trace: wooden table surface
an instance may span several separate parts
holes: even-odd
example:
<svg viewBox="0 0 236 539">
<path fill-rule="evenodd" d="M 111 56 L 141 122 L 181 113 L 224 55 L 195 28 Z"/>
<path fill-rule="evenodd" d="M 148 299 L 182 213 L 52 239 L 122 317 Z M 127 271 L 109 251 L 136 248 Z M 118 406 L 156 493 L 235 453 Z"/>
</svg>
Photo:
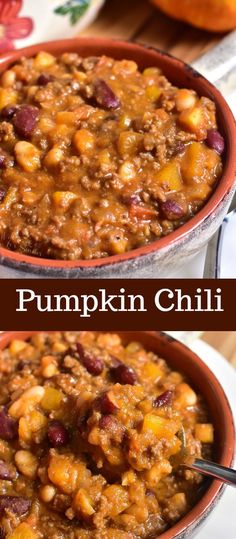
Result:
<svg viewBox="0 0 236 539">
<path fill-rule="evenodd" d="M 213 331 L 209 331 L 203 333 L 202 339 L 205 341 L 217 350 L 236 368 L 236 331 L 225 331 L 219 332 Z"/>
<path fill-rule="evenodd" d="M 217 43 L 222 35 L 212 34 L 199 30 L 180 22 L 170 19 L 152 6 L 148 0 L 107 0 L 105 5 L 96 21 L 81 34 L 85 36 L 104 36 L 129 40 L 134 40 L 155 46 L 171 53 L 189 63 L 201 55 L 208 49 Z"/>
</svg>

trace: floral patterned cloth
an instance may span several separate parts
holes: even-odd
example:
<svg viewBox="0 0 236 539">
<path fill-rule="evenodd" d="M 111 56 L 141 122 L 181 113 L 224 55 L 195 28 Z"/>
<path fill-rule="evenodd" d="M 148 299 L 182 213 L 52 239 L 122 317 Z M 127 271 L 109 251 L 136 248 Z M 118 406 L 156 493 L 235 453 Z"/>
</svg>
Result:
<svg viewBox="0 0 236 539">
<path fill-rule="evenodd" d="M 57 14 L 65 16 L 65 15 L 69 15 L 70 21 L 72 25 L 76 24 L 78 21 L 84 14 L 87 10 L 90 4 L 90 0 L 69 0 L 58 7 L 53 11 Z"/>
<path fill-rule="evenodd" d="M 47 41 L 60 38 L 63 36 L 66 38 L 73 37 L 75 31 L 79 32 L 93 21 L 105 0 L 0 0 L 0 54 L 6 51 L 23 46 L 27 46 L 36 42 Z M 44 21 L 42 22 L 41 18 L 42 12 L 44 15 Z"/>
<path fill-rule="evenodd" d="M 19 14 L 22 7 L 22 0 L 0 0 L 0 53 L 14 48 L 14 39 L 22 39 L 29 36 L 33 29 L 33 20 L 29 17 L 20 17 Z"/>
</svg>

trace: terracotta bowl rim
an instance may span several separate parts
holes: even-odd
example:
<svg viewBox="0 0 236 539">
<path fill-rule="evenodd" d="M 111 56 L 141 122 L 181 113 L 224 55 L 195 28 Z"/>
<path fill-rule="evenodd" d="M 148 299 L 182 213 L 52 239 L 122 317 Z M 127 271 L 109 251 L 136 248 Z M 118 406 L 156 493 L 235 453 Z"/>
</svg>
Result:
<svg viewBox="0 0 236 539">
<path fill-rule="evenodd" d="M 216 397 L 221 403 L 222 413 L 225 419 L 225 435 L 221 458 L 219 463 L 226 466 L 231 466 L 234 460 L 236 435 L 233 414 L 227 397 L 219 381 L 214 374 L 198 355 L 181 342 L 163 332 L 153 331 L 117 331 L 116 333 L 124 337 L 133 338 L 134 334 L 150 336 L 167 345 L 178 350 L 180 352 L 192 362 L 195 363 L 202 372 L 207 382 L 206 389 L 208 384 L 215 389 Z M 178 522 L 155 539 L 168 539 L 181 538 L 183 533 L 190 528 L 203 520 L 224 490 L 224 486 L 218 480 L 213 480 L 203 495 L 194 507 Z M 12 339 L 17 338 L 26 339 L 33 335 L 41 331 L 5 331 L 0 334 L 0 349 L 4 349 Z M 55 331 L 44 331 L 47 333 L 55 333 Z"/>
<path fill-rule="evenodd" d="M 30 56 L 35 54 L 42 48 L 55 54 L 62 46 L 66 50 L 73 43 L 78 50 L 80 46 L 96 45 L 100 48 L 105 47 L 114 47 L 114 52 L 119 46 L 127 49 L 127 54 L 132 51 L 137 53 L 137 57 L 142 50 L 149 51 L 156 54 L 157 61 L 164 58 L 167 65 L 175 65 L 181 70 L 187 71 L 192 80 L 194 88 L 194 78 L 201 81 L 204 94 L 206 89 L 211 94 L 223 117 L 223 124 L 225 129 L 227 148 L 227 155 L 222 176 L 209 199 L 201 210 L 187 222 L 168 235 L 152 242 L 148 245 L 131 250 L 125 253 L 97 259 L 87 260 L 66 260 L 41 258 L 10 250 L 4 247 L 0 247 L 0 257 L 12 264 L 26 264 L 30 267 L 53 269 L 79 269 L 109 267 L 115 264 L 120 264 L 160 251 L 164 248 L 170 247 L 187 238 L 188 234 L 194 231 L 212 214 L 216 211 L 221 202 L 230 191 L 234 184 L 236 171 L 236 124 L 232 113 L 222 94 L 203 76 L 186 63 L 170 54 L 151 46 L 135 42 L 109 38 L 76 37 L 69 39 L 52 41 L 40 43 L 16 50 L 7 51 L 0 55 L 0 71 L 2 63 L 15 61 L 23 55 Z"/>
</svg>

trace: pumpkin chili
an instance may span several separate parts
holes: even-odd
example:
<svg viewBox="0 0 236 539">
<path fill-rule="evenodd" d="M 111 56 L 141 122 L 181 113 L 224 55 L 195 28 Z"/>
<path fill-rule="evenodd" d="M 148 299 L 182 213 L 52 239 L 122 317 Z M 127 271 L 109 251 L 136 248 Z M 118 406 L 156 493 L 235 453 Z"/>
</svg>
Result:
<svg viewBox="0 0 236 539">
<path fill-rule="evenodd" d="M 187 458 L 202 457 L 211 458 L 214 433 L 204 402 L 181 373 L 172 370 L 164 360 L 138 342 L 126 342 L 116 334 L 89 332 L 36 333 L 26 341 L 15 339 L 0 354 L 0 537 L 6 539 L 132 539 L 153 539 L 169 528 L 190 510 L 205 490 L 203 477 L 197 473 L 180 466 L 179 454 L 181 449 L 180 430 L 185 429 Z"/>
<path fill-rule="evenodd" d="M 34 58 L 23 58 L 0 76 L 0 243 L 9 249 L 38 257 L 67 260 L 96 259 L 123 253 L 147 244 L 168 234 L 191 218 L 206 202 L 222 172 L 222 154 L 224 150 L 224 140 L 218 130 L 214 102 L 190 89 L 180 89 L 172 85 L 157 67 L 147 67 L 142 73 L 134 61 L 126 60 L 118 61 L 105 56 L 84 58 L 75 53 L 65 53 L 58 57 L 42 51 Z"/>
</svg>

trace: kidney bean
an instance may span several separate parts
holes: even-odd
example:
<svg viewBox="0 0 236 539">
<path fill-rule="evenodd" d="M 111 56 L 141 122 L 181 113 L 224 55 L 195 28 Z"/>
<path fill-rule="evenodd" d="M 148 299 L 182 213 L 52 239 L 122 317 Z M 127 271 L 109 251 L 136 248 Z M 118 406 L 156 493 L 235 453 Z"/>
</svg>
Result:
<svg viewBox="0 0 236 539">
<path fill-rule="evenodd" d="M 127 385 L 134 385 L 137 380 L 137 375 L 135 371 L 130 367 L 126 366 L 126 365 L 122 363 L 116 367 L 112 369 L 112 375 L 118 383 L 119 383 L 123 385 L 129 384 Z"/>
<path fill-rule="evenodd" d="M 35 107 L 28 105 L 26 105 L 19 108 L 14 115 L 12 120 L 16 133 L 21 137 L 26 139 L 30 138 L 36 126 L 39 114 L 39 110 Z"/>
<path fill-rule="evenodd" d="M 172 199 L 168 199 L 160 204 L 161 211 L 164 217 L 169 220 L 176 220 L 181 218 L 184 217 L 184 216 L 186 212 L 184 208 L 176 201 Z"/>
<path fill-rule="evenodd" d="M 46 86 L 48 83 L 53 81 L 54 79 L 55 78 L 51 75 L 47 73 L 44 73 L 40 74 L 37 80 L 37 84 L 40 86 Z"/>
<path fill-rule="evenodd" d="M 81 360 L 83 360 L 85 352 L 85 350 L 83 346 L 80 342 L 77 342 L 76 345 L 76 349 L 79 356 Z M 72 352 L 73 354 L 73 351 Z"/>
<path fill-rule="evenodd" d="M 104 79 L 99 79 L 95 82 L 94 87 L 94 96 L 97 103 L 97 104 L 106 109 L 115 109 L 119 108 L 121 104 L 120 101 L 113 91 Z"/>
<path fill-rule="evenodd" d="M 87 370 L 88 372 L 94 376 L 100 375 L 103 370 L 104 366 L 104 365 L 102 360 L 93 354 L 89 352 L 86 351 L 81 343 L 77 343 L 76 345 L 77 347 L 77 351 L 79 355 L 79 357 L 83 365 Z"/>
<path fill-rule="evenodd" d="M 0 461 L 0 480 L 10 480 L 14 479 L 15 475 L 14 471 L 9 468 L 8 464 L 1 460 Z"/>
<path fill-rule="evenodd" d="M 14 496 L 0 495 L 0 515 L 2 516 L 4 512 L 6 509 L 19 516 L 24 515 L 29 509 L 31 505 L 31 503 L 29 499 L 24 497 L 18 496 L 20 497 Z"/>
<path fill-rule="evenodd" d="M 16 112 L 19 107 L 16 105 L 8 105 L 4 107 L 1 110 L 0 116 L 1 120 L 10 120 Z"/>
<path fill-rule="evenodd" d="M 171 404 L 173 395 L 173 392 L 169 390 L 167 390 L 160 395 L 154 400 L 153 405 L 156 409 L 157 408 L 164 406 L 167 406 Z"/>
<path fill-rule="evenodd" d="M 138 193 L 134 193 L 130 195 L 123 195 L 122 198 L 122 202 L 128 206 L 133 205 L 131 204 L 137 205 L 141 203 L 141 199 L 139 194 Z"/>
<path fill-rule="evenodd" d="M 102 360 L 94 355 L 87 353 L 86 353 L 83 360 L 83 364 L 87 371 L 94 376 L 97 376 L 101 374 L 103 370 L 104 366 Z"/>
<path fill-rule="evenodd" d="M 99 426 L 102 430 L 106 430 L 110 431 L 114 430 L 115 427 L 116 429 L 116 420 L 113 416 L 109 415 L 104 415 L 99 421 Z"/>
<path fill-rule="evenodd" d="M 17 437 L 18 431 L 17 422 L 9 416 L 7 414 L 5 410 L 1 410 L 0 413 L 0 437 L 4 440 L 11 440 Z"/>
<path fill-rule="evenodd" d="M 67 430 L 61 422 L 56 420 L 53 420 L 49 426 L 48 431 L 48 437 L 50 444 L 54 447 L 62 446 L 67 444 L 69 440 L 69 436 Z"/>
<path fill-rule="evenodd" d="M 217 130 L 211 129 L 212 130 L 208 130 L 207 134 L 206 143 L 210 148 L 214 150 L 219 154 L 221 155 L 224 152 L 225 146 L 224 138 L 222 136 Z"/>
<path fill-rule="evenodd" d="M 101 397 L 100 402 L 100 409 L 103 414 L 111 414 L 117 410 L 119 409 L 119 408 L 116 403 L 112 400 L 111 396 L 107 393 L 106 393 Z"/>
</svg>

